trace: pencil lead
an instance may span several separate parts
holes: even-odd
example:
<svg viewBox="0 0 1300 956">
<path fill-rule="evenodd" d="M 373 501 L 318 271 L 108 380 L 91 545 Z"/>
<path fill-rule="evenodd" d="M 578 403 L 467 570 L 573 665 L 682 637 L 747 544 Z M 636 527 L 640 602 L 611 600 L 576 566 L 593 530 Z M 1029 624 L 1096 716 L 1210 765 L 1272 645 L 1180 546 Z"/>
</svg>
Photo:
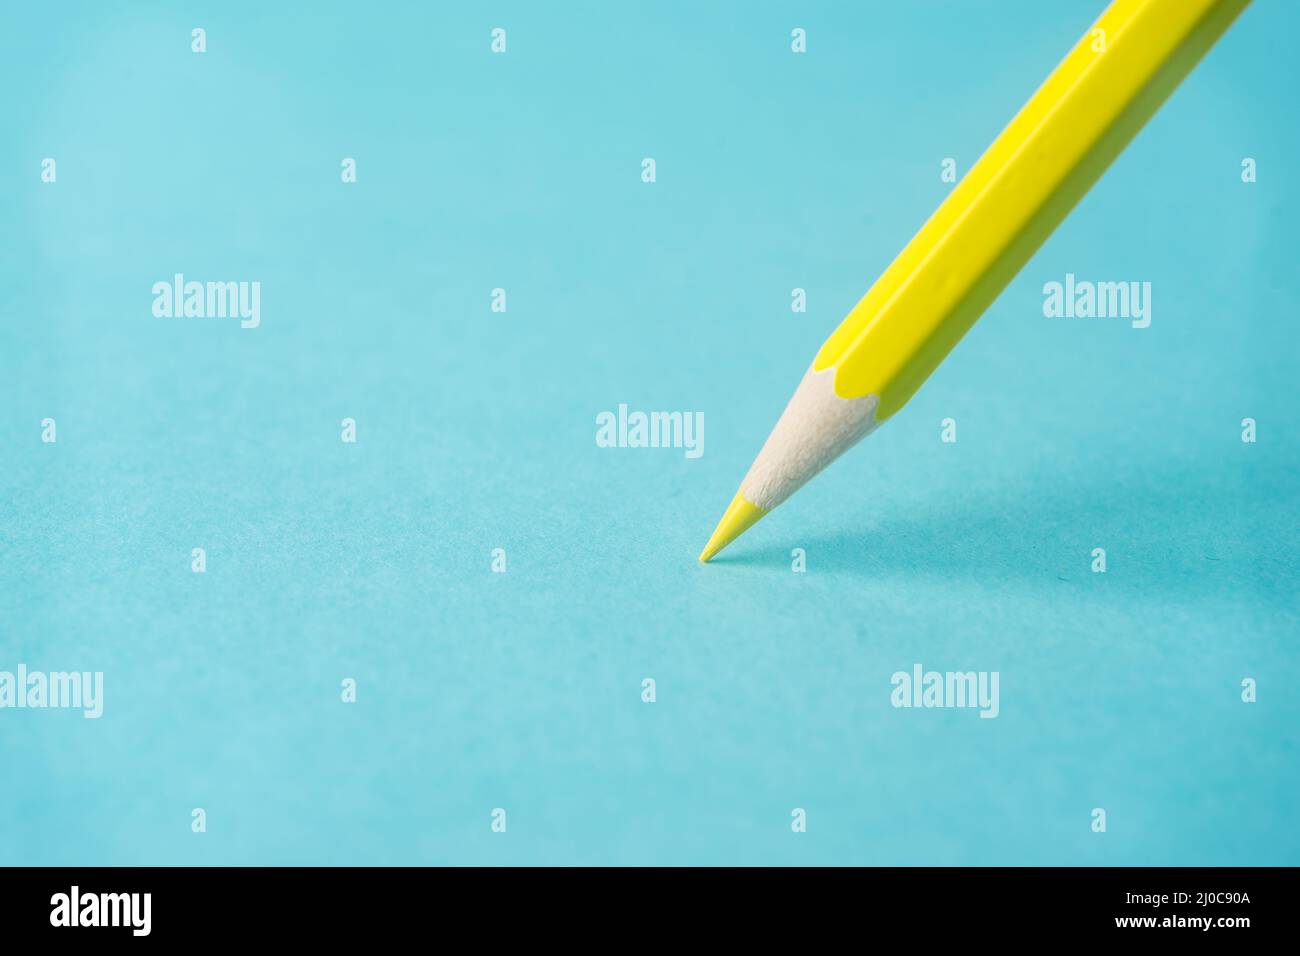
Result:
<svg viewBox="0 0 1300 956">
<path fill-rule="evenodd" d="M 736 493 L 699 557 L 700 562 L 707 562 L 764 516 L 767 512 L 747 500 L 740 491 Z"/>
</svg>

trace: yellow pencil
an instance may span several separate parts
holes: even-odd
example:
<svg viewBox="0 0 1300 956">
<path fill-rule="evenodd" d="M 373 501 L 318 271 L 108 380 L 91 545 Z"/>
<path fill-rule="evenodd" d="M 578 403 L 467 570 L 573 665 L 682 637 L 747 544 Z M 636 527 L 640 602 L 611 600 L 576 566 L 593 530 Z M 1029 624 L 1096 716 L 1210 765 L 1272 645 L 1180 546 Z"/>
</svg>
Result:
<svg viewBox="0 0 1300 956">
<path fill-rule="evenodd" d="M 900 409 L 1242 10 L 1250 0 L 1114 0 L 822 346 L 699 557 L 706 562 L 862 438 Z"/>
</svg>

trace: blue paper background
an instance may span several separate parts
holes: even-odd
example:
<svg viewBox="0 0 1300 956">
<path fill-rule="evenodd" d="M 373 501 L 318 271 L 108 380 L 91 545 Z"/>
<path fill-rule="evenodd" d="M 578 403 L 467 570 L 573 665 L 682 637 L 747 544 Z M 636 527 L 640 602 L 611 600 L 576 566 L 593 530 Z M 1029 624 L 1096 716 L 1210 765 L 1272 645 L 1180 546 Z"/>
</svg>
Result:
<svg viewBox="0 0 1300 956">
<path fill-rule="evenodd" d="M 903 412 L 707 567 L 694 558 L 819 344 L 946 194 L 939 163 L 951 155 L 963 173 L 1101 10 L 1101 2 L 316 5 L 10 5 L 0 39 L 0 669 L 103 670 L 105 714 L 0 709 L 0 863 L 1300 864 L 1297 639 L 1296 218 L 1296 4 L 1260 1 L 1238 22 Z M 890 707 L 890 674 L 913 667 L 1001 672 L 1001 716 Z M 151 285 L 173 276 L 262 282 L 262 324 L 153 318 Z M 705 412 L 705 454 L 595 447 L 595 414 L 618 406 Z M 1151 328 L 1116 320 L 1044 318 L 1041 288 L 1065 276 L 1153 283 Z M 508 314 L 488 310 L 492 287 L 508 289 Z M 508 53 L 488 51 L 493 26 L 508 29 Z M 342 157 L 357 158 L 358 183 L 340 183 Z M 794 26 L 808 30 L 808 54 L 789 52 Z M 1107 574 L 1089 572 L 1092 548 L 1107 548 Z M 339 702 L 342 678 L 358 680 L 358 703 Z M 207 548 L 207 573 L 190 573 L 191 548 Z M 207 29 L 208 53 L 190 53 L 193 26 Z M 957 444 L 939 442 L 942 418 L 957 419 Z M 489 572 L 493 547 L 507 549 L 508 573 Z M 808 313 L 790 312 L 794 286 L 808 289 Z M 41 158 L 58 160 L 57 183 L 40 182 Z M 508 832 L 490 832 L 492 808 L 508 809 Z M 57 444 L 40 442 L 42 418 L 58 420 Z M 358 443 L 339 441 L 343 417 L 357 419 Z M 1258 443 L 1239 440 L 1244 416 L 1258 420 Z M 1242 678 L 1258 680 L 1258 703 L 1240 701 Z M 1091 832 L 1091 808 L 1107 809 L 1108 832 Z M 658 702 L 641 703 L 642 678 L 657 679 Z M 191 808 L 207 810 L 207 833 L 191 833 Z M 640 182 L 644 156 L 657 159 L 658 182 Z M 1258 183 L 1240 181 L 1245 156 L 1258 160 Z M 791 832 L 793 807 L 807 810 L 808 832 Z M 794 547 L 806 549 L 807 573 L 790 572 Z"/>
</svg>

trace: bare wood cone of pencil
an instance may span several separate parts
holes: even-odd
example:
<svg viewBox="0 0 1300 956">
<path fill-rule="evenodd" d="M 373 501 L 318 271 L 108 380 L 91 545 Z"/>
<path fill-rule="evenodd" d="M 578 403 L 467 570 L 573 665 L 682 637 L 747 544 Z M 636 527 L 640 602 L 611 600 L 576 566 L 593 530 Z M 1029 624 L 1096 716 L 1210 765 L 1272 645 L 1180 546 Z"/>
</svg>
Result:
<svg viewBox="0 0 1300 956">
<path fill-rule="evenodd" d="M 1247 5 L 1250 0 L 1115 0 L 1002 132 L 820 349 L 699 557 L 706 562 L 897 411 L 908 400 Z"/>
</svg>

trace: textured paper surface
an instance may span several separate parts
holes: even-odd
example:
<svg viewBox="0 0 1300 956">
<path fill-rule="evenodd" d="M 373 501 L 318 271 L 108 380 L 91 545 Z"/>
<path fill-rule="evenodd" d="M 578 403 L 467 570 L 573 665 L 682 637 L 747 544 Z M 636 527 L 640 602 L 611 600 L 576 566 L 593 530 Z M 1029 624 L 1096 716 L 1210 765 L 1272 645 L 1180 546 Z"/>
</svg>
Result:
<svg viewBox="0 0 1300 956">
<path fill-rule="evenodd" d="M 103 718 L 63 711 L 0 710 L 0 863 L 444 863 L 1297 864 L 1297 530 L 1295 180 L 1295 8 L 1261 3 L 1245 15 L 909 405 L 707 567 L 694 558 L 820 343 L 942 198 L 941 160 L 965 170 L 1096 15 L 1092 4 L 997 3 L 848 8 L 498 8 L 509 52 L 490 54 L 490 21 L 478 12 L 340 10 L 308 18 L 254 4 L 115 15 L 96 3 L 75 17 L 16 10 L 0 41 L 7 134 L 0 141 L 0 666 L 104 671 Z M 262 282 L 262 326 L 152 317 L 150 285 L 174 275 Z M 1153 282 L 1152 326 L 1042 316 L 1042 286 L 1065 277 Z M 1000 672 L 1000 715 L 891 707 L 891 674 L 924 668 Z M 705 412 L 706 451 L 597 448 L 594 416 L 618 407 Z M 808 29 L 808 54 L 789 52 L 794 26 Z M 189 52 L 193 26 L 207 28 L 208 53 Z M 357 158 L 358 182 L 340 183 L 341 158 Z M 58 159 L 57 183 L 39 182 L 45 156 Z M 1258 159 L 1258 183 L 1240 182 L 1245 156 Z M 43 418 L 57 419 L 58 443 L 40 443 Z M 508 289 L 508 313 L 489 311 L 495 287 Z M 1258 420 L 1257 443 L 1240 442 L 1242 418 Z M 1240 702 L 1244 677 L 1258 680 L 1258 703 Z M 357 420 L 357 444 L 340 442 L 342 418 Z M 793 287 L 807 289 L 808 312 L 790 312 Z M 508 833 L 490 832 L 495 807 L 508 809 Z M 340 703 L 342 679 L 358 681 L 357 703 Z M 206 548 L 207 573 L 190 572 L 193 547 Z M 506 548 L 508 573 L 490 572 L 494 547 Z M 1089 571 L 1094 547 L 1107 550 L 1107 573 Z M 942 419 L 956 419 L 957 443 L 940 442 Z M 1108 811 L 1106 834 L 1089 829 L 1094 807 Z M 640 181 L 645 156 L 657 159 L 657 183 Z M 190 832 L 194 807 L 206 809 L 207 833 Z M 807 810 L 807 833 L 791 832 L 792 809 Z"/>
</svg>

